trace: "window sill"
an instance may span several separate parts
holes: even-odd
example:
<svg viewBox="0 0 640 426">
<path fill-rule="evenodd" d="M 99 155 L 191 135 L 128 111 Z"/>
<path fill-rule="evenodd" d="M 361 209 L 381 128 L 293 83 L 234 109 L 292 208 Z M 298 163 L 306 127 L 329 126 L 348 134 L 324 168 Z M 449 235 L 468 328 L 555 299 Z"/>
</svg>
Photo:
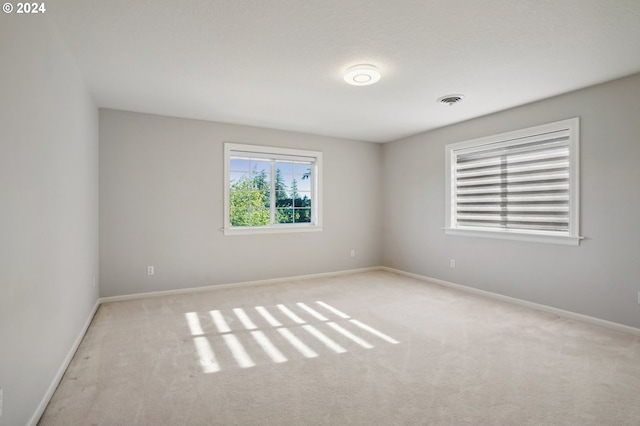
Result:
<svg viewBox="0 0 640 426">
<path fill-rule="evenodd" d="M 445 234 L 450 235 L 499 239 L 530 242 L 565 245 L 578 246 L 583 237 L 563 235 L 539 233 L 531 233 L 519 231 L 501 231 L 478 229 L 444 228 Z"/>
<path fill-rule="evenodd" d="M 269 234 L 295 233 L 318 232 L 323 230 L 323 226 L 309 225 L 304 225 L 296 226 L 291 226 L 258 227 L 245 227 L 223 228 L 224 236 L 248 235 Z"/>
</svg>

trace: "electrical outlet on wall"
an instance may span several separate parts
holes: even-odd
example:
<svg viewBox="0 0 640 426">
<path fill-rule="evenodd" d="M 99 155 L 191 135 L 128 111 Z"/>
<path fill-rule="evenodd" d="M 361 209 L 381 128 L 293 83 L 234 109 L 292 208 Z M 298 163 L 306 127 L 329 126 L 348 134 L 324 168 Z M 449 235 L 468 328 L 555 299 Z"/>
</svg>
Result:
<svg viewBox="0 0 640 426">
<path fill-rule="evenodd" d="M 154 275 L 155 271 L 154 266 L 147 266 L 147 275 L 152 276 L 150 275 Z"/>
<path fill-rule="evenodd" d="M 451 268 L 455 268 L 456 267 L 455 260 L 456 259 L 451 259 L 450 262 L 450 266 Z"/>
<path fill-rule="evenodd" d="M 350 253 L 351 258 L 352 257 L 355 257 L 355 251 L 353 248 Z"/>
</svg>

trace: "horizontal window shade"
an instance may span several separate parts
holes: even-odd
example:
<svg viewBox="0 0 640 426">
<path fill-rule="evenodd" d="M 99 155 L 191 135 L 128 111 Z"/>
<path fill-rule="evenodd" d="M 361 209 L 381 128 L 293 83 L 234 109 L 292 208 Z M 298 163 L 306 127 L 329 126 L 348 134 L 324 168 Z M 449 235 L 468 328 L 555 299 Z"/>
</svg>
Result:
<svg viewBox="0 0 640 426">
<path fill-rule="evenodd" d="M 474 221 L 473 223 L 468 224 L 464 222 L 458 224 L 461 226 L 479 227 L 486 228 L 495 228 L 496 230 L 509 229 L 517 230 L 538 231 L 557 232 L 557 226 L 545 224 L 533 223 L 514 223 L 513 226 L 505 228 L 502 224 L 490 221 L 485 223 L 478 223 L 478 221 Z"/>
<path fill-rule="evenodd" d="M 528 155 L 532 154 L 537 149 L 549 151 L 555 147 L 563 147 L 568 146 L 569 135 L 568 132 L 562 131 L 560 132 L 554 132 L 530 138 L 523 138 L 520 140 L 514 140 L 477 146 L 472 148 L 462 149 L 457 150 L 458 155 L 464 160 L 476 160 L 482 158 L 500 157 L 502 154 L 517 155 L 520 151 Z"/>
<path fill-rule="evenodd" d="M 568 169 L 569 165 L 569 159 L 565 156 L 564 158 L 556 160 L 551 159 L 547 161 L 525 164 L 514 164 L 512 163 L 506 166 L 507 173 L 514 175 L 521 173 L 530 173 L 538 170 L 548 172 L 557 169 Z M 504 169 L 500 167 L 476 167 L 470 170 L 458 169 L 458 176 L 461 181 L 463 181 L 468 178 L 474 178 L 480 176 L 489 177 L 495 175 L 501 175 Z"/>
<path fill-rule="evenodd" d="M 457 226 L 508 229 L 535 230 L 568 233 L 570 220 L 570 134 L 564 130 L 525 138 L 467 148 L 454 152 L 455 188 L 455 214 Z"/>
</svg>

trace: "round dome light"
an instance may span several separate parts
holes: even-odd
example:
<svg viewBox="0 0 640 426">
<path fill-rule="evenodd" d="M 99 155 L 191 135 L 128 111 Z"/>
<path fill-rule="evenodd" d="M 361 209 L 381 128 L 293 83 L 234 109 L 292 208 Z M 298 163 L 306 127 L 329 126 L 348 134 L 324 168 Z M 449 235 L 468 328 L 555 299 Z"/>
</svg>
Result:
<svg viewBox="0 0 640 426">
<path fill-rule="evenodd" d="M 344 80 L 349 84 L 356 86 L 361 86 L 370 85 L 375 83 L 379 80 L 381 76 L 379 70 L 375 66 L 371 65 L 356 65 L 347 69 L 344 76 Z"/>
</svg>

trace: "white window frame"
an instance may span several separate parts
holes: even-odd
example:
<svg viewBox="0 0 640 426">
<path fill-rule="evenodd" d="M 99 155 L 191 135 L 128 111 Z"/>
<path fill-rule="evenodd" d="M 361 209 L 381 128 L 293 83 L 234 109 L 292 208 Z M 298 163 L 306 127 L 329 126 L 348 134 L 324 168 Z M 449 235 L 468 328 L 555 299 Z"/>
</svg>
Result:
<svg viewBox="0 0 640 426">
<path fill-rule="evenodd" d="M 579 145 L 579 117 L 569 119 L 481 138 L 445 145 L 445 234 L 450 235 L 492 238 L 512 240 L 577 246 L 582 238 L 579 234 Z M 472 227 L 459 226 L 456 222 L 456 183 L 455 171 L 456 155 L 463 150 L 474 150 L 481 151 L 488 148 L 489 144 L 507 144 L 511 141 L 515 145 L 518 139 L 527 138 L 563 130 L 569 131 L 569 232 L 553 232 L 538 230 L 521 230 Z"/>
<path fill-rule="evenodd" d="M 267 234 L 301 232 L 315 232 L 323 230 L 322 219 L 322 152 L 266 146 L 242 144 L 227 142 L 224 145 L 224 222 L 223 231 L 225 236 L 234 235 Z M 266 226 L 251 226 L 243 227 L 231 226 L 230 219 L 230 160 L 233 154 L 242 153 L 249 157 L 253 155 L 265 158 L 292 160 L 299 158 L 313 158 L 311 183 L 312 199 L 312 223 L 273 224 Z"/>
</svg>

